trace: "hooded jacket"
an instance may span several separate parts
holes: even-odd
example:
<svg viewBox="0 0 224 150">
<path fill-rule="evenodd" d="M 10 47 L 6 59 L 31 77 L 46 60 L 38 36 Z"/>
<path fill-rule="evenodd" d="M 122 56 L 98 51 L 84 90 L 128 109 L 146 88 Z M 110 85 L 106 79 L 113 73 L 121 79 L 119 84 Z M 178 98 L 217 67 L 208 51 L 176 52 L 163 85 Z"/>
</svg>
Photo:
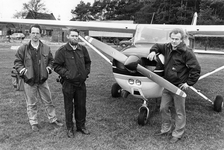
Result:
<svg viewBox="0 0 224 150">
<path fill-rule="evenodd" d="M 196 83 L 200 76 L 201 68 L 192 49 L 188 48 L 184 42 L 183 42 L 178 45 L 176 50 L 172 50 L 172 46 L 171 43 L 163 44 L 155 44 L 150 50 L 150 52 L 154 52 L 163 54 L 165 58 L 164 69 L 164 78 L 173 84 L 177 86 L 178 86 L 183 83 L 187 83 L 190 87 Z"/>
</svg>

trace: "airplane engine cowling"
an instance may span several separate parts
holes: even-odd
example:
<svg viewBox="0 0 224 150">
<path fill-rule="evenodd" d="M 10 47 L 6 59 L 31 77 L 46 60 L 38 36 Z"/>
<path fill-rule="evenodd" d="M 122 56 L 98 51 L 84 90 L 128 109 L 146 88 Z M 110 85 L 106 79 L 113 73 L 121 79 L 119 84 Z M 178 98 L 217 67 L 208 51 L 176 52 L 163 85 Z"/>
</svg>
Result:
<svg viewBox="0 0 224 150">
<path fill-rule="evenodd" d="M 136 71 L 137 66 L 138 64 L 142 64 L 141 59 L 137 56 L 132 55 L 134 56 L 129 56 L 126 60 L 124 64 L 125 68 L 131 71 Z"/>
</svg>

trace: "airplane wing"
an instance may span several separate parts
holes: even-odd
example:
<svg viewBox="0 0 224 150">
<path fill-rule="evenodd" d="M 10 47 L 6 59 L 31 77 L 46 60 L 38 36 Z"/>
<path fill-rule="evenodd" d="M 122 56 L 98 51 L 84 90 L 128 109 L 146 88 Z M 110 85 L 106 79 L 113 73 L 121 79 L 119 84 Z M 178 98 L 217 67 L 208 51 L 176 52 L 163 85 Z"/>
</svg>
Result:
<svg viewBox="0 0 224 150">
<path fill-rule="evenodd" d="M 113 23 L 112 22 L 108 23 L 104 22 L 94 22 L 72 21 L 63 21 L 53 20 L 21 19 L 0 19 L 0 24 L 7 23 L 28 24 L 37 24 L 51 26 L 66 28 L 72 28 L 72 27 L 76 28 L 80 30 L 84 30 L 103 31 L 118 32 L 129 33 L 133 33 L 135 32 L 138 25 L 136 24 Z M 156 24 L 150 25 L 146 25 L 144 26 L 149 26 L 157 28 L 170 28 L 181 27 L 185 29 L 186 33 L 192 36 L 210 35 L 217 36 L 223 36 L 224 34 L 224 27 L 221 25 L 215 25 L 217 26 L 211 25 L 196 25 L 195 21 L 190 25 L 154 25 Z M 152 72 L 146 70 L 140 65 L 139 64 L 136 68 L 138 71 L 147 77 L 151 79 L 162 86 L 177 94 L 182 96 L 186 96 L 186 94 L 178 88 L 173 85 L 162 78 L 159 78 L 157 75 Z M 119 61 L 123 63 L 126 61 L 126 56 L 121 55 L 122 53 L 115 52 L 115 49 L 108 49 L 108 54 Z M 89 42 L 91 43 L 92 39 L 90 40 L 89 38 Z M 106 47 L 104 51 L 108 48 L 110 47 Z"/>
<path fill-rule="evenodd" d="M 124 23 L 120 23 L 104 22 L 90 21 L 92 22 L 76 21 L 67 21 L 53 20 L 49 20 L 31 19 L 0 19 L 0 24 L 14 23 L 17 24 L 36 24 L 48 26 L 66 28 L 77 28 L 78 30 L 82 30 L 101 31 L 115 32 L 130 33 L 134 33 L 135 30 L 137 25 L 136 24 Z"/>
<path fill-rule="evenodd" d="M 42 25 L 55 27 L 70 28 L 74 27 L 80 30 L 104 31 L 113 32 L 134 33 L 136 29 L 138 24 L 122 23 L 107 22 L 97 21 L 87 21 L 89 22 L 83 21 L 71 21 L 51 20 L 31 19 L 4 19 L 0 18 L 0 24 L 14 23 L 17 24 L 37 24 Z M 192 25 L 184 25 L 182 26 L 185 30 L 187 34 L 193 36 L 197 36 L 224 37 L 224 26 L 222 25 L 196 25 L 195 17 L 197 17 L 197 15 L 193 15 L 195 16 L 192 22 Z M 158 27 L 156 26 L 161 27 L 161 24 L 155 25 L 157 24 L 151 24 L 151 26 Z M 169 27 L 169 26 L 174 27 L 176 26 L 174 25 L 162 25 Z M 143 24 L 146 25 L 148 24 Z"/>
<path fill-rule="evenodd" d="M 191 26 L 187 26 L 186 29 L 186 34 L 194 37 L 224 37 L 224 26 L 222 25 L 195 25 Z M 194 52 L 199 54 L 203 54 L 218 55 L 224 55 L 224 51 L 207 50 L 202 50 L 194 49 Z"/>
<path fill-rule="evenodd" d="M 192 36 L 197 37 L 224 37 L 224 26 L 222 25 L 190 25 L 186 27 L 186 33 Z"/>
<path fill-rule="evenodd" d="M 224 29 L 223 25 L 197 25 L 197 20 L 198 16 L 197 12 L 195 12 L 193 17 L 191 25 L 187 25 L 186 28 L 186 33 L 189 35 L 196 37 L 224 37 Z"/>
</svg>

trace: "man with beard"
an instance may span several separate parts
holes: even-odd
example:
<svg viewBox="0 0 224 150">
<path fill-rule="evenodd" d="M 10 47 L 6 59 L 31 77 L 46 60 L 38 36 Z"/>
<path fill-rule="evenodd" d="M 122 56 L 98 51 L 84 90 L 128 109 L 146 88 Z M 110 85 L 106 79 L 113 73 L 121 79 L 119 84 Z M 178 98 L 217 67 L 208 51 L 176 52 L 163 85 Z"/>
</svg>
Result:
<svg viewBox="0 0 224 150">
<path fill-rule="evenodd" d="M 62 83 L 62 90 L 64 98 L 64 102 L 65 114 L 67 130 L 67 136 L 70 138 L 74 137 L 73 111 L 74 113 L 76 124 L 77 131 L 83 134 L 91 134 L 86 128 L 85 124 L 86 120 L 86 86 L 85 82 L 90 72 L 91 61 L 87 50 L 85 46 L 78 44 L 79 31 L 75 29 L 70 29 L 67 36 L 68 40 L 68 43 L 64 45 L 57 50 L 55 54 L 55 59 L 53 65 L 54 71 L 60 75 Z"/>
<path fill-rule="evenodd" d="M 192 49 L 188 48 L 184 42 L 185 35 L 183 29 L 176 28 L 171 31 L 169 35 L 171 39 L 171 43 L 161 44 L 156 44 L 150 49 L 150 53 L 147 57 L 151 62 L 158 53 L 163 54 L 165 58 L 164 69 L 164 78 L 181 89 L 182 90 L 186 91 L 189 86 L 193 86 L 199 78 L 201 69 Z M 185 102 L 185 98 L 177 95 L 173 93 L 166 89 L 164 89 L 162 95 L 160 109 L 162 120 L 162 129 L 154 134 L 158 136 L 167 135 L 172 132 L 172 136 L 170 140 L 171 143 L 174 143 L 181 139 L 182 135 L 184 134 L 186 122 Z M 172 126 L 170 106 L 174 105 L 175 109 L 175 122 L 174 129 L 175 130 L 171 131 Z"/>
</svg>

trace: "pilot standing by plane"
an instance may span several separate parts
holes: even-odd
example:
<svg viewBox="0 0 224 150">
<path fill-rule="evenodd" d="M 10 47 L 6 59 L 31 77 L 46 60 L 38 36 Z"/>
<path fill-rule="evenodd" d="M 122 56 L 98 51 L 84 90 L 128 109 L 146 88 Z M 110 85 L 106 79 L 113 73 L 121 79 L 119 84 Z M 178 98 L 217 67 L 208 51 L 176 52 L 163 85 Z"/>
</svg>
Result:
<svg viewBox="0 0 224 150">
<path fill-rule="evenodd" d="M 86 129 L 85 125 L 86 119 L 86 87 L 85 80 L 87 79 L 90 72 L 91 61 L 87 50 L 85 46 L 78 44 L 79 35 L 79 31 L 75 29 L 70 29 L 67 37 L 69 41 L 64 45 L 57 50 L 55 54 L 55 60 L 53 65 L 54 67 L 54 71 L 58 73 L 62 80 L 62 90 L 64 97 L 64 102 L 65 114 L 67 130 L 67 136 L 70 138 L 74 137 L 74 130 L 73 115 L 73 111 L 75 118 L 77 131 L 83 134 L 90 134 L 90 132 Z"/>
<path fill-rule="evenodd" d="M 165 58 L 164 69 L 164 78 L 181 89 L 181 90 L 186 91 L 189 86 L 193 86 L 198 80 L 200 76 L 201 68 L 192 49 L 188 48 L 184 42 L 185 35 L 183 29 L 176 28 L 171 31 L 169 35 L 171 39 L 171 42 L 166 44 L 156 44 L 150 49 L 150 53 L 147 57 L 150 61 L 154 60 L 156 55 L 159 53 L 163 54 Z M 154 134 L 158 136 L 168 135 L 172 133 L 172 136 L 169 143 L 175 143 L 180 140 L 185 130 L 186 121 L 185 102 L 185 98 L 177 95 L 173 93 L 166 89 L 164 89 L 162 95 L 160 107 L 160 111 L 162 120 L 161 130 Z M 175 121 L 174 130 L 172 131 L 171 113 L 170 108 L 173 104 L 175 108 Z"/>
</svg>

